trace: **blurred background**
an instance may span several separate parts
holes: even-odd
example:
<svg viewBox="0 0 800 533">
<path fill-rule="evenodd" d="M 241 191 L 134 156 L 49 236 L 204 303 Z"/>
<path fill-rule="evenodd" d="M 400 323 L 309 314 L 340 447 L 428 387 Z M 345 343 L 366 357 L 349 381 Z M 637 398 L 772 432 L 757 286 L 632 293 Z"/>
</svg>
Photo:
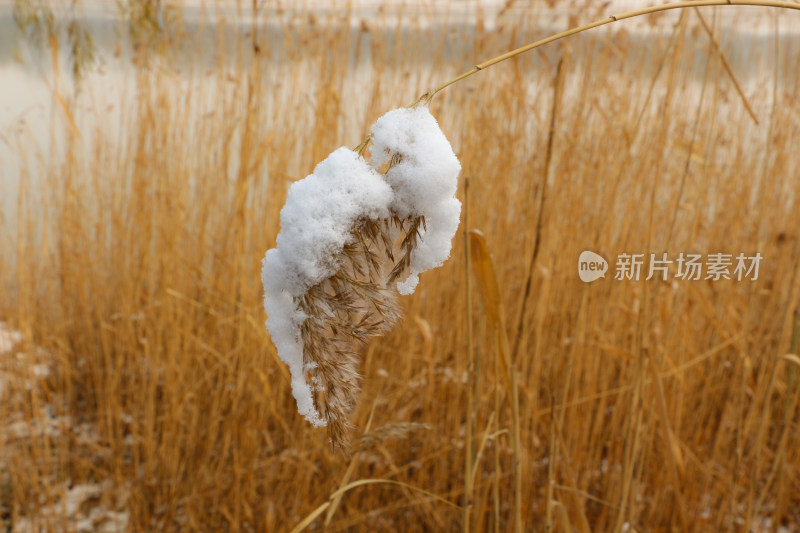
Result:
<svg viewBox="0 0 800 533">
<path fill-rule="evenodd" d="M 448 263 L 422 276 L 416 294 L 401 301 L 405 319 L 389 334 L 363 347 L 361 396 L 350 455 L 331 450 L 325 434 L 298 416 L 287 373 L 264 327 L 260 261 L 275 241 L 287 188 L 339 146 L 357 147 L 378 117 L 494 56 L 566 29 L 653 3 L 532 1 L 90 1 L 0 0 L 0 530 L 7 531 L 378 531 L 800 531 L 799 301 L 800 297 L 800 151 L 800 11 L 736 6 L 675 10 L 617 22 L 530 51 L 470 77 L 440 92 L 429 105 L 461 162 L 462 225 Z M 757 280 L 681 280 L 673 262 L 668 279 L 614 280 L 614 261 L 621 253 L 763 255 Z M 589 249 L 610 261 L 607 276 L 587 285 L 577 275 L 578 256 Z"/>
</svg>

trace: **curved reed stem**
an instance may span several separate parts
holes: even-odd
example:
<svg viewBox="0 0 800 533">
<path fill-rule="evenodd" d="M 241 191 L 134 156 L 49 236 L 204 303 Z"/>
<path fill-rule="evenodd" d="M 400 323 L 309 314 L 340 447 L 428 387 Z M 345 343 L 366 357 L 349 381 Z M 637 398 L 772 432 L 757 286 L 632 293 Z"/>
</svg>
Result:
<svg viewBox="0 0 800 533">
<path fill-rule="evenodd" d="M 567 30 L 523 46 L 475 65 L 472 69 L 448 81 L 436 88 L 423 94 L 407 107 L 413 107 L 422 102 L 428 102 L 438 93 L 448 87 L 501 62 L 549 43 L 598 27 L 622 20 L 669 10 L 701 7 L 731 5 L 740 6 L 771 7 L 796 10 L 800 11 L 800 4 L 786 1 L 754 0 L 689 0 L 653 6 L 626 12 L 616 15 L 611 15 L 603 19 Z M 354 150 L 361 154 L 371 139 L 368 135 Z"/>
<path fill-rule="evenodd" d="M 437 88 L 422 95 L 412 106 L 424 100 L 428 101 L 440 91 L 478 72 L 511 58 L 557 40 L 598 27 L 622 20 L 668 10 L 710 6 L 729 5 L 771 7 L 789 9 L 800 10 L 800 4 L 784 1 L 734 0 L 690 0 L 686 1 L 675 2 L 622 13 L 617 15 L 612 15 L 606 18 L 561 32 L 535 42 L 523 46 L 478 64 L 472 69 L 448 81 Z"/>
</svg>

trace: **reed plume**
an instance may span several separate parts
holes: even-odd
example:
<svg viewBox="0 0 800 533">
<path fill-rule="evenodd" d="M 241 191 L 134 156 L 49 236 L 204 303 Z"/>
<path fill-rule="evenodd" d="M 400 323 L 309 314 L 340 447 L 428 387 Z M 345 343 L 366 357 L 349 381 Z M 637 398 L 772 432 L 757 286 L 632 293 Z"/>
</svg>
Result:
<svg viewBox="0 0 800 533">
<path fill-rule="evenodd" d="M 413 293 L 421 272 L 441 265 L 449 256 L 452 238 L 458 227 L 461 206 L 455 195 L 460 165 L 450 145 L 424 104 L 415 107 L 390 111 L 375 123 L 372 135 L 353 151 L 339 148 L 317 166 L 313 174 L 293 185 L 281 214 L 282 227 L 277 248 L 266 252 L 263 274 L 267 323 L 282 359 L 291 367 L 293 391 L 301 414 L 316 426 L 327 426 L 333 448 L 347 448 L 349 419 L 355 407 L 359 390 L 359 352 L 370 338 L 386 333 L 399 318 L 397 295 Z M 362 157 L 371 140 L 373 144 L 369 165 Z"/>
<path fill-rule="evenodd" d="M 360 352 L 369 339 L 387 333 L 400 317 L 396 290 L 391 285 L 406 272 L 420 235 L 419 230 L 424 221 L 423 217 L 400 218 L 392 216 L 381 220 L 358 219 L 351 231 L 351 242 L 344 247 L 337 262 L 342 265 L 334 275 L 314 286 L 296 302 L 307 318 L 302 322 L 303 362 L 315 389 L 314 406 L 326 421 L 332 446 L 345 449 L 349 446 L 350 416 L 355 408 L 360 388 Z"/>
</svg>

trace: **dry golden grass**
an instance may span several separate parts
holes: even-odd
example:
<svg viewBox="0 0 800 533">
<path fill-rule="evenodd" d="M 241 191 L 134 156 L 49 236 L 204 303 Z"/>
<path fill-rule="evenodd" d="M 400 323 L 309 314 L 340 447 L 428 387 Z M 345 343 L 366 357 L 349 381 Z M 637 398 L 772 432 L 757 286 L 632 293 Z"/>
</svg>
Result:
<svg viewBox="0 0 800 533">
<path fill-rule="evenodd" d="M 78 137 L 65 120 L 55 119 L 53 133 L 66 139 L 66 156 L 42 161 L 43 187 L 33 191 L 27 174 L 21 175 L 19 233 L 0 230 L 16 261 L 0 256 L 0 317 L 23 333 L 19 357 L 0 356 L 0 376 L 6 375 L 0 412 L 0 509 L 5 525 L 38 518 L 41 530 L 73 530 L 76 524 L 42 511 L 77 485 L 108 483 L 92 504 L 128 512 L 129 530 L 290 531 L 305 520 L 310 530 L 352 531 L 512 531 L 517 515 L 525 531 L 763 531 L 800 528 L 800 442 L 798 363 L 800 289 L 799 125 L 797 33 L 743 54 L 712 10 L 703 11 L 708 33 L 695 12 L 684 11 L 679 24 L 644 39 L 621 23 L 511 60 L 441 92 L 430 105 L 462 162 L 463 226 L 448 264 L 423 276 L 416 294 L 399 302 L 405 318 L 385 337 L 371 340 L 362 355 L 362 391 L 354 417 L 356 449 L 350 458 L 330 449 L 325 431 L 313 428 L 297 414 L 285 365 L 280 362 L 264 327 L 259 261 L 274 242 L 287 187 L 339 145 L 356 146 L 376 118 L 484 59 L 543 35 L 534 17 L 511 9 L 499 16 L 497 30 L 444 31 L 415 26 L 412 13 L 405 16 L 413 38 L 382 29 L 380 16 L 355 32 L 311 15 L 285 29 L 282 46 L 264 41 L 252 56 L 253 34 L 229 41 L 214 68 L 184 66 L 181 75 L 199 83 L 180 88 L 176 68 L 162 56 L 136 62 L 136 92 L 114 110 L 125 127 L 120 137 L 104 134 L 104 123 Z M 764 257 L 758 281 L 615 281 L 579 282 L 575 262 L 585 248 L 612 259 L 623 252 L 761 253 Z M 480 229 L 493 258 L 466 248 L 471 229 Z M 10 424 L 37 422 L 52 429 L 11 434 Z M 575 21 L 585 22 L 603 13 L 575 8 Z M 33 364 L 49 365 L 49 376 L 37 377 Z M 736 76 L 756 124 L 731 79 Z"/>
</svg>

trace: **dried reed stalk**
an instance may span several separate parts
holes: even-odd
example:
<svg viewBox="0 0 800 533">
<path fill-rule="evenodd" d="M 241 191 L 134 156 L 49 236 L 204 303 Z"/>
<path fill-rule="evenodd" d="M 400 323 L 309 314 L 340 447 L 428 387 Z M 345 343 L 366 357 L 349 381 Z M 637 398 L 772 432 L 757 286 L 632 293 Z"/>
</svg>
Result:
<svg viewBox="0 0 800 533">
<path fill-rule="evenodd" d="M 471 258 L 486 316 L 492 327 L 496 350 L 496 359 L 502 374 L 512 413 L 512 422 L 511 445 L 513 457 L 514 489 L 514 533 L 521 533 L 523 529 L 522 514 L 522 451 L 519 406 L 519 396 L 515 363 L 506 331 L 506 320 L 495 269 L 488 245 L 482 233 L 477 230 L 469 230 Z"/>
<path fill-rule="evenodd" d="M 756 0 L 688 0 L 662 4 L 609 16 L 591 23 L 572 28 L 518 48 L 478 64 L 472 69 L 450 80 L 433 90 L 421 96 L 417 101 L 428 101 L 436 94 L 446 88 L 480 71 L 506 60 L 544 45 L 591 29 L 623 20 L 675 9 L 681 9 L 714 6 L 756 6 L 800 10 L 800 4 L 784 1 Z M 745 105 L 748 107 L 745 99 Z"/>
</svg>

